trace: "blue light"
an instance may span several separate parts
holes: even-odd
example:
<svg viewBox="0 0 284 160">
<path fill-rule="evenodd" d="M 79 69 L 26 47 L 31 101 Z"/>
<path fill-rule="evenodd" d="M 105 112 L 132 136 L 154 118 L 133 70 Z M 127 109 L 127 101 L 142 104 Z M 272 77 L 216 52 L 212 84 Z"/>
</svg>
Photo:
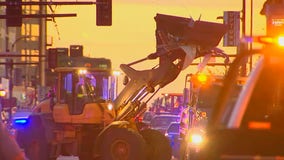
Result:
<svg viewBox="0 0 284 160">
<path fill-rule="evenodd" d="M 243 41 L 248 43 L 252 43 L 254 41 L 253 38 L 254 37 L 250 37 L 246 36 L 244 38 L 243 36 Z"/>
<path fill-rule="evenodd" d="M 13 123 L 18 124 L 25 124 L 29 121 L 26 119 L 17 119 L 13 121 L 15 122 Z"/>
</svg>

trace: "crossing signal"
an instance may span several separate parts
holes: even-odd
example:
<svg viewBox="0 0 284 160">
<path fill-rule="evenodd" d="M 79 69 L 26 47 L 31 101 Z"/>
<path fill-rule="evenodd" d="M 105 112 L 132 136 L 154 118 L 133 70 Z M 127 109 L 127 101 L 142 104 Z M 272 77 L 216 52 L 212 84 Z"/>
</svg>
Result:
<svg viewBox="0 0 284 160">
<path fill-rule="evenodd" d="M 57 67 L 60 59 L 60 56 L 64 56 L 67 57 L 68 55 L 68 48 L 49 48 L 48 51 L 48 68 L 53 69 Z"/>
</svg>

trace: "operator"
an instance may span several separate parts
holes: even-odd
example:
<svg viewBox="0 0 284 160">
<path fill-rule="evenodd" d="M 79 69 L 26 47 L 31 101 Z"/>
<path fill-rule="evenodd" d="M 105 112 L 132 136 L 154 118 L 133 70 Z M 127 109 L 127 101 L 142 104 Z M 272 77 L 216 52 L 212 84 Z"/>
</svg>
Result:
<svg viewBox="0 0 284 160">
<path fill-rule="evenodd" d="M 27 160 L 27 158 L 25 156 L 23 150 L 22 152 L 18 145 L 13 138 L 9 135 L 8 131 L 5 126 L 1 121 L 0 124 L 0 159 L 3 160 Z"/>
</svg>

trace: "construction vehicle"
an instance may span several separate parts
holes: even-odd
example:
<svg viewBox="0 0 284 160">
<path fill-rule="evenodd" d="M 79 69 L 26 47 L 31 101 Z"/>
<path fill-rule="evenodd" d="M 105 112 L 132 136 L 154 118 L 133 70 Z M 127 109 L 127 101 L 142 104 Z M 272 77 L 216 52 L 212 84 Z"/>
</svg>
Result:
<svg viewBox="0 0 284 160">
<path fill-rule="evenodd" d="M 270 30 L 267 31 L 267 35 L 263 36 L 243 37 L 243 43 L 259 43 L 263 45 L 260 49 L 253 49 L 252 52 L 243 52 L 237 56 L 230 68 L 228 73 L 224 80 L 224 85 L 214 107 L 212 115 L 208 122 L 206 140 L 197 156 L 197 159 L 217 159 L 226 160 L 233 159 L 237 160 L 250 159 L 284 159 L 284 153 L 283 148 L 284 142 L 283 130 L 284 110 L 283 106 L 284 93 L 283 85 L 284 79 L 283 74 L 284 68 L 283 64 L 284 44 L 284 39 L 283 35 L 284 31 L 284 21 L 283 2 L 278 4 L 273 4 L 277 1 L 270 1 L 272 4 L 267 2 L 264 9 L 268 19 Z M 239 74 L 240 69 L 244 62 L 244 60 L 250 57 L 256 60 L 246 82 L 233 100 L 231 95 L 235 93 L 235 83 Z"/>
<path fill-rule="evenodd" d="M 127 64 L 121 64 L 120 68 L 124 72 L 126 76 L 124 89 L 120 92 L 114 100 L 109 99 L 107 87 L 110 73 L 109 68 L 97 62 L 95 67 L 64 67 L 54 68 L 57 75 L 57 83 L 54 96 L 39 104 L 33 112 L 29 115 L 22 116 L 22 118 L 14 118 L 15 125 L 18 129 L 17 140 L 30 160 L 43 160 L 60 158 L 60 156 L 72 156 L 81 160 L 97 159 L 104 160 L 116 160 L 120 159 L 141 160 L 171 160 L 171 150 L 170 145 L 166 137 L 157 131 L 149 129 L 139 130 L 136 125 L 134 120 L 136 116 L 145 111 L 146 105 L 153 96 L 162 88 L 176 79 L 182 69 L 186 68 L 195 58 L 211 53 L 211 49 L 216 47 L 228 28 L 224 24 L 202 21 L 194 21 L 193 19 L 161 14 L 157 14 L 155 18 L 157 26 L 156 32 L 157 44 L 157 51 L 140 60 Z M 152 60 L 158 58 L 159 64 L 150 69 L 138 70 L 132 68 L 132 65 L 148 60 Z"/>
<path fill-rule="evenodd" d="M 194 74 L 188 74 L 185 79 L 184 96 L 184 109 L 181 113 L 180 132 L 181 143 L 180 144 L 180 159 L 184 160 L 193 159 L 194 155 L 198 150 L 200 146 L 199 146 L 203 139 L 204 132 L 209 115 L 210 116 L 212 108 L 214 105 L 216 97 L 219 93 L 220 89 L 222 85 L 223 76 L 219 76 L 211 75 L 203 73 L 198 73 Z"/>
<path fill-rule="evenodd" d="M 203 72 L 199 72 L 195 74 L 188 74 L 185 79 L 184 95 L 185 107 L 181 114 L 180 131 L 181 144 L 180 149 L 180 159 L 186 160 L 191 159 L 195 159 L 194 157 L 199 150 L 204 140 L 204 136 L 206 132 L 207 123 L 212 113 L 213 108 L 216 102 L 217 97 L 220 91 L 223 86 L 224 75 L 216 75 Z M 235 90 L 238 91 L 241 87 L 245 83 L 246 79 L 245 77 L 239 77 L 237 83 L 238 88 Z"/>
<path fill-rule="evenodd" d="M 162 95 L 155 99 L 151 107 L 149 107 L 149 110 L 157 114 L 163 113 L 174 114 L 179 114 L 183 107 L 183 94 L 181 93 L 162 93 Z"/>
</svg>

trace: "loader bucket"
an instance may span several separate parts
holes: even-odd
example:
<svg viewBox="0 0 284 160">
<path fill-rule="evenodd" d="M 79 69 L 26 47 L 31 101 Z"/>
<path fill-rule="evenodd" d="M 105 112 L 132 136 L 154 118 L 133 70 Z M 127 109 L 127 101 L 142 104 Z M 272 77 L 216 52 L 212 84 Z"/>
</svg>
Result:
<svg viewBox="0 0 284 160">
<path fill-rule="evenodd" d="M 186 44 L 193 44 L 208 48 L 212 47 L 216 47 L 219 43 L 222 37 L 223 37 L 227 30 L 227 26 L 225 24 L 203 21 L 199 20 L 195 21 L 191 18 L 187 18 L 168 15 L 162 14 L 157 14 L 155 18 L 154 18 L 156 22 L 156 31 L 161 31 L 165 33 L 167 35 L 169 34 L 175 38 L 178 44 L 179 43 L 183 45 Z M 156 34 L 157 46 L 161 44 L 162 43 L 158 36 Z"/>
</svg>

